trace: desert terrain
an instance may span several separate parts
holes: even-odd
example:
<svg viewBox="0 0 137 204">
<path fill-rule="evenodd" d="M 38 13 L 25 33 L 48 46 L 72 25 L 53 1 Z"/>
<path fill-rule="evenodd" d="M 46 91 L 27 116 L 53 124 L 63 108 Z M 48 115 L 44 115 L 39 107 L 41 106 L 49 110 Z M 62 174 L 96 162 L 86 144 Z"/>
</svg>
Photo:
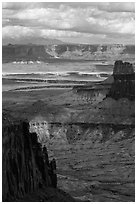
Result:
<svg viewBox="0 0 137 204">
<path fill-rule="evenodd" d="M 134 167 L 135 153 L 135 123 L 134 84 L 134 73 L 121 72 L 123 66 L 129 66 L 119 61 L 114 67 L 113 76 L 105 81 L 100 83 L 91 83 L 90 86 L 76 87 L 72 89 L 38 89 L 24 91 L 18 90 L 3 92 L 3 114 L 9 115 L 16 120 L 27 120 L 30 127 L 34 125 L 30 132 L 34 132 L 38 135 L 38 140 L 42 145 L 46 145 L 48 151 L 49 159 L 55 158 L 57 162 L 57 166 L 58 188 L 66 192 L 77 201 L 106 202 L 133 202 L 135 198 L 135 171 Z"/>
</svg>

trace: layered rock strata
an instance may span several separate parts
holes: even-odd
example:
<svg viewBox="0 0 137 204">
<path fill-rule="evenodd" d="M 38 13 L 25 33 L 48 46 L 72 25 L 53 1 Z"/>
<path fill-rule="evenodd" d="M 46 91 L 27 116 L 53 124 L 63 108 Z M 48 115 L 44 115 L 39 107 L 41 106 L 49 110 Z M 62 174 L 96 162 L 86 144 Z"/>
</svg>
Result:
<svg viewBox="0 0 137 204">
<path fill-rule="evenodd" d="M 134 59 L 135 51 L 135 46 L 133 45 L 122 45 L 118 44 L 118 45 L 114 44 L 110 45 L 101 45 L 73 44 L 48 45 L 36 45 L 32 44 L 22 45 L 16 45 L 8 44 L 10 45 L 3 46 L 2 50 L 3 56 L 2 54 L 3 62 L 22 61 L 20 60 L 28 61 L 30 60 L 35 61 L 37 60 L 46 61 L 49 59 L 53 59 L 60 60 L 58 59 L 79 60 L 104 60 L 104 62 L 107 58 L 109 60 L 114 59 L 114 60 L 118 59 L 122 59 L 123 57 L 130 60 L 130 59 Z"/>
</svg>

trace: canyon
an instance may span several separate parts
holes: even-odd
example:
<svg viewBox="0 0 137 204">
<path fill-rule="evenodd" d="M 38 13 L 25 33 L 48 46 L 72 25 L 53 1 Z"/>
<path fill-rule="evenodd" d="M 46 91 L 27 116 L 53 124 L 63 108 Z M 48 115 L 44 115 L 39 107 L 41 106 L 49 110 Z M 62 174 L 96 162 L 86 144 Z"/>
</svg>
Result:
<svg viewBox="0 0 137 204">
<path fill-rule="evenodd" d="M 38 185 L 40 181 L 42 186 L 50 187 L 48 181 L 43 185 L 44 181 L 40 179 L 42 174 L 36 163 L 35 156 L 33 150 L 28 150 L 31 154 L 27 156 L 23 148 L 31 148 L 30 139 L 37 136 L 36 144 L 46 145 L 48 151 L 49 159 L 55 158 L 57 162 L 57 166 L 58 188 L 70 195 L 71 197 L 68 196 L 65 201 L 74 199 L 75 201 L 106 202 L 133 202 L 135 199 L 135 72 L 132 64 L 120 61 L 115 62 L 112 75 L 103 82 L 94 82 L 88 85 L 78 86 L 59 95 L 47 97 L 43 90 L 39 96 L 39 100 L 36 101 L 36 91 L 29 102 L 27 97 L 30 97 L 32 93 L 25 93 L 25 97 L 19 92 L 12 92 L 12 99 L 9 98 L 8 102 L 3 104 L 3 119 L 10 117 L 7 122 L 3 122 L 3 154 L 4 168 L 3 172 L 9 172 L 8 170 L 12 169 L 12 165 L 10 165 L 11 159 L 7 152 L 13 148 L 13 157 L 17 166 L 20 168 L 19 162 L 17 158 L 18 152 L 21 157 L 27 159 L 26 166 L 26 174 L 23 170 L 19 171 L 21 175 L 32 175 L 30 186 L 30 190 L 26 193 L 33 193 L 36 189 L 40 189 Z M 27 121 L 27 134 L 23 132 L 22 126 L 20 121 Z M 20 125 L 13 131 L 11 131 L 11 123 L 16 126 L 16 120 L 18 120 Z M 3 174 L 3 185 L 7 185 L 7 175 Z M 13 168 L 13 183 L 16 185 L 15 173 Z M 20 187 L 14 192 L 16 192 L 20 199 Z M 38 177 L 34 178 L 35 171 L 38 171 Z M 28 141 L 25 143 L 26 147 L 22 145 L 24 142 L 24 137 Z M 21 176 L 16 179 L 21 178 L 23 183 L 25 179 Z M 8 193 L 4 191 L 4 197 Z M 16 102 L 12 100 L 16 97 Z M 54 201 L 59 200 L 54 197 Z M 47 173 L 46 179 L 49 177 Z M 17 196 L 13 196 L 13 200 Z"/>
</svg>

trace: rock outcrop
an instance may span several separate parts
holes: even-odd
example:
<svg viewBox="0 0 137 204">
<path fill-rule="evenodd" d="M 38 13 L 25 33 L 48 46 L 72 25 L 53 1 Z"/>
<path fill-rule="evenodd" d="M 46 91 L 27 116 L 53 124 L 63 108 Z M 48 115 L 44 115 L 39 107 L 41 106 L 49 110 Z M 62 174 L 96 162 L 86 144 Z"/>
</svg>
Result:
<svg viewBox="0 0 137 204">
<path fill-rule="evenodd" d="M 132 64 L 128 62 L 124 62 L 124 63 L 120 60 L 115 62 L 113 72 L 114 78 L 118 75 L 125 75 L 134 74 L 133 64 L 132 66 Z"/>
<path fill-rule="evenodd" d="M 19 121 L 13 121 L 5 115 L 3 117 L 3 166 L 2 164 L 3 170 L 3 177 L 2 181 L 3 187 L 3 201 L 8 201 L 15 200 L 23 196 L 28 193 L 31 193 L 44 186 L 46 187 L 51 186 L 50 178 L 48 172 L 48 168 L 43 159 L 40 145 L 37 141 L 37 135 L 34 133 L 29 133 L 29 125 L 27 122 Z"/>
<path fill-rule="evenodd" d="M 3 134 L 2 145 L 2 188 L 2 198 L 3 202 L 12 201 L 42 201 L 40 200 L 47 201 L 76 201 L 64 192 L 58 189 L 55 189 L 53 181 L 52 169 L 50 169 L 50 163 L 49 165 L 48 155 L 45 157 L 41 147 L 41 145 L 38 141 L 37 134 L 29 132 L 29 122 L 21 120 L 17 120 L 8 114 L 4 112 L 3 115 L 3 126 L 2 130 Z"/>
<path fill-rule="evenodd" d="M 126 98 L 130 100 L 134 100 L 135 98 L 135 73 L 134 68 L 132 64 L 128 62 L 124 62 L 120 60 L 115 62 L 113 70 L 113 74 L 109 76 L 106 80 L 99 82 L 92 83 L 88 85 L 81 86 L 77 86 L 73 88 L 73 94 L 74 92 L 76 96 L 77 94 L 78 101 L 84 103 L 84 102 L 88 104 L 97 104 L 108 97 L 112 98 L 117 100 L 122 98 Z"/>
<path fill-rule="evenodd" d="M 135 98 L 135 73 L 133 67 L 133 65 L 127 62 L 117 61 L 116 61 L 114 65 L 113 75 L 114 81 L 112 84 L 112 85 L 108 94 L 108 96 L 113 98 L 115 99 L 124 98 L 128 98 L 130 100 L 134 100 Z"/>
</svg>

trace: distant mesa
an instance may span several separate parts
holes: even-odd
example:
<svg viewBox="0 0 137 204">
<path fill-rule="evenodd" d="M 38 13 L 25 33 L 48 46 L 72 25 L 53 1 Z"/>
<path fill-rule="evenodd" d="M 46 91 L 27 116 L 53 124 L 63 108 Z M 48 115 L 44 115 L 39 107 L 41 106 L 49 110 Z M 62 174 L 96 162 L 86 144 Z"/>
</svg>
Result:
<svg viewBox="0 0 137 204">
<path fill-rule="evenodd" d="M 117 59 L 122 59 L 120 60 L 129 59 L 134 62 L 135 54 L 135 46 L 133 45 L 114 45 L 116 44 L 108 45 L 97 45 L 91 44 L 93 45 L 83 44 L 70 44 L 58 43 L 54 42 L 50 44 L 49 43 L 37 44 L 31 44 L 26 42 L 26 44 L 14 44 L 4 45 L 2 48 L 2 62 L 5 63 L 16 61 L 35 61 L 39 64 L 39 61 L 46 62 L 49 60 L 56 60 L 54 61 L 61 60 L 91 60 L 102 61 L 105 66 L 107 60 L 115 62 L 114 61 Z"/>
</svg>

